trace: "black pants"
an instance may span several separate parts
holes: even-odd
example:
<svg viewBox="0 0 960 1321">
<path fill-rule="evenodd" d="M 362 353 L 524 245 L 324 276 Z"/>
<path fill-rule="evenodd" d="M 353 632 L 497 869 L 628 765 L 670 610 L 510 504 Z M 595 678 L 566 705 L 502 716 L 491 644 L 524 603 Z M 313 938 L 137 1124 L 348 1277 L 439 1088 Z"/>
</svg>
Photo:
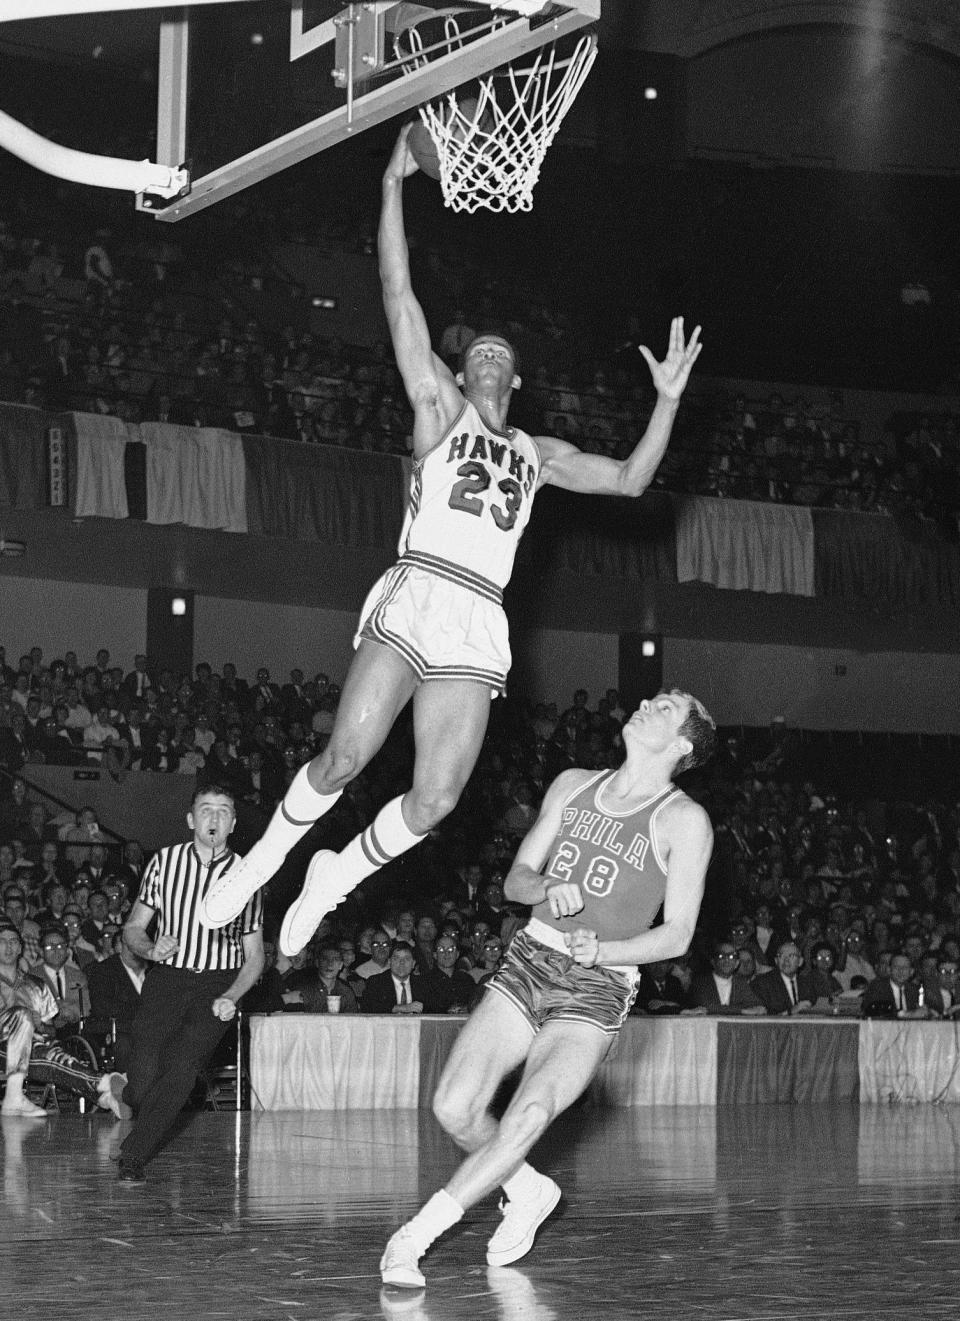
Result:
<svg viewBox="0 0 960 1321">
<path fill-rule="evenodd" d="M 146 976 L 133 1029 L 133 1043 L 127 1069 L 128 1079 L 122 1098 L 134 1109 L 135 1125 L 120 1147 L 123 1160 L 144 1163 L 156 1153 L 189 1097 L 198 1075 L 231 1025 L 212 1014 L 212 1003 L 234 982 L 237 971 L 195 973 L 156 964 Z"/>
</svg>

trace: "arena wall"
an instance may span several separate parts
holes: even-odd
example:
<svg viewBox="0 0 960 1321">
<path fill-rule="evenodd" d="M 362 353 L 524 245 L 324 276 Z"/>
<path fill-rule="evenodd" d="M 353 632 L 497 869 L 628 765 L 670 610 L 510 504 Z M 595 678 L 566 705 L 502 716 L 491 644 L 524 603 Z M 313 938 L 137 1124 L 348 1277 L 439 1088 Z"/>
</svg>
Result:
<svg viewBox="0 0 960 1321">
<path fill-rule="evenodd" d="M 663 637 L 663 682 L 697 692 L 722 724 L 762 725 L 782 714 L 792 726 L 820 729 L 960 734 L 960 661 L 955 653 L 787 644 L 751 639 L 668 636 Z M 309 676 L 320 670 L 342 683 L 350 657 L 357 612 L 211 595 L 195 597 L 194 657 L 217 667 L 232 659 L 242 675 L 251 676 L 260 665 L 267 665 L 275 679 L 284 680 L 291 667 L 300 666 Z M 126 670 L 146 641 L 146 591 L 112 585 L 4 576 L 0 579 L 0 639 L 12 660 L 35 643 L 51 656 L 72 645 L 85 662 L 103 645 Z M 514 690 L 537 700 L 567 704 L 576 688 L 585 687 L 594 699 L 607 687 L 618 684 L 618 633 L 539 627 L 514 631 Z"/>
</svg>

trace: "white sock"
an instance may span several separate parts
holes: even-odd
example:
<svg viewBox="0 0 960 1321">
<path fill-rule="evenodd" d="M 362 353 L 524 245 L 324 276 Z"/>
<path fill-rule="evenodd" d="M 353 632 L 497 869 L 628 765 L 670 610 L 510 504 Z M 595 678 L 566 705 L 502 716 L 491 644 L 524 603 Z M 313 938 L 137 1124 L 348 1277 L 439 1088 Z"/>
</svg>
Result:
<svg viewBox="0 0 960 1321">
<path fill-rule="evenodd" d="M 297 773 L 281 802 L 276 809 L 261 841 L 267 848 L 286 854 L 340 798 L 342 789 L 328 795 L 319 794 L 309 783 L 307 766 L 303 766 Z"/>
<path fill-rule="evenodd" d="M 513 1174 L 501 1184 L 503 1190 L 511 1201 L 532 1197 L 538 1192 L 542 1176 L 534 1168 L 524 1161 Z"/>
<path fill-rule="evenodd" d="M 10 1104 L 19 1103 L 24 1100 L 24 1089 L 25 1075 L 19 1072 L 10 1074 L 6 1078 L 6 1087 L 4 1100 Z"/>
<path fill-rule="evenodd" d="M 402 798 L 398 796 L 383 807 L 371 825 L 347 845 L 340 855 L 346 873 L 357 884 L 419 843 L 426 836 L 412 832 L 404 820 L 401 808 Z"/>
<path fill-rule="evenodd" d="M 421 1257 L 433 1242 L 443 1233 L 461 1220 L 465 1211 L 445 1190 L 441 1189 L 429 1199 L 424 1206 L 404 1227 L 413 1240 Z"/>
</svg>

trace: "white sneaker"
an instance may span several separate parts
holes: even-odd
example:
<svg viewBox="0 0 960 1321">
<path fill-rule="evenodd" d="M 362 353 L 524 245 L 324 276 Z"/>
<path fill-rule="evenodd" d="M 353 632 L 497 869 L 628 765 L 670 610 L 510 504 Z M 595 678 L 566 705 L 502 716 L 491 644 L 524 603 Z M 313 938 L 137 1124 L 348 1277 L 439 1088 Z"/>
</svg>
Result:
<svg viewBox="0 0 960 1321">
<path fill-rule="evenodd" d="M 531 1250 L 538 1228 L 555 1208 L 560 1199 L 561 1189 L 554 1181 L 545 1176 L 541 1176 L 540 1186 L 534 1195 L 528 1198 L 502 1201 L 500 1207 L 503 1218 L 500 1225 L 488 1243 L 486 1258 L 489 1266 L 505 1266 L 523 1257 Z"/>
<path fill-rule="evenodd" d="M 279 937 L 279 949 L 286 957 L 293 957 L 306 946 L 323 918 L 343 901 L 356 885 L 344 876 L 339 854 L 330 850 L 321 850 L 314 854 L 308 866 L 304 883 L 300 893 L 285 915 Z"/>
<path fill-rule="evenodd" d="M 43 1107 L 36 1105 L 24 1096 L 9 1102 L 5 1098 L 0 1108 L 3 1117 L 18 1118 L 27 1118 L 34 1119 L 47 1117 L 47 1112 Z"/>
<path fill-rule="evenodd" d="M 239 859 L 232 868 L 217 877 L 205 895 L 200 908 L 200 920 L 205 926 L 215 929 L 221 928 L 239 916 L 252 896 L 269 881 L 283 863 L 285 855 L 265 846 L 262 840 L 256 843 L 245 856 Z"/>
<path fill-rule="evenodd" d="M 127 1081 L 126 1075 L 119 1072 L 112 1072 L 102 1077 L 98 1086 L 99 1095 L 98 1106 L 104 1109 L 109 1109 L 117 1119 L 128 1119 L 132 1117 L 132 1108 L 122 1100 L 122 1093 Z"/>
<path fill-rule="evenodd" d="M 407 1288 L 420 1289 L 425 1287 L 427 1281 L 417 1266 L 420 1255 L 406 1227 L 402 1226 L 389 1240 L 380 1260 L 379 1267 L 383 1284 Z"/>
</svg>

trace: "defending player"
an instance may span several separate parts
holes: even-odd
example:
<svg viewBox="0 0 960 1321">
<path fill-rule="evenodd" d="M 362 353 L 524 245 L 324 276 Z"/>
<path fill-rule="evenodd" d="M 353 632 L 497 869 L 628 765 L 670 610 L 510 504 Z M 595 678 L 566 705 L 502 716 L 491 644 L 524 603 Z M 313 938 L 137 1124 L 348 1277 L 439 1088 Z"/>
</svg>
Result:
<svg viewBox="0 0 960 1321">
<path fill-rule="evenodd" d="M 666 448 L 681 395 L 701 348 L 699 326 L 685 343 L 682 318 L 673 320 L 666 359 L 661 363 L 642 347 L 658 396 L 644 436 L 626 461 L 582 452 L 558 438 L 532 437 L 507 425 L 511 393 L 521 385 L 510 343 L 496 334 L 479 334 L 464 350 L 462 371 L 455 377 L 432 350 L 424 314 L 412 291 L 402 209 L 402 181 L 418 168 L 407 146 L 408 125 L 401 133 L 383 179 L 379 255 L 384 304 L 398 365 L 414 413 L 413 446 L 415 461 L 409 509 L 401 534 L 398 562 L 375 585 L 363 606 L 355 649 L 328 747 L 297 774 L 263 836 L 240 863 L 212 884 L 204 902 L 204 920 L 213 928 L 227 924 L 278 869 L 291 848 L 327 812 L 382 745 L 399 712 L 412 697 L 416 752 L 412 787 L 383 807 L 372 824 L 339 854 L 320 850 L 310 862 L 303 889 L 283 920 L 279 946 L 288 955 L 303 949 L 322 918 L 365 878 L 414 846 L 454 808 L 478 758 L 487 725 L 491 695 L 504 691 L 510 660 L 507 624 L 501 601 L 537 488 L 548 483 L 579 492 L 638 497 L 650 483 Z"/>
<path fill-rule="evenodd" d="M 638 965 L 678 956 L 687 949 L 696 924 L 714 835 L 706 812 L 670 782 L 672 775 L 708 760 L 716 744 L 714 721 L 697 700 L 675 689 L 643 703 L 623 728 L 626 762 L 616 771 L 567 770 L 549 788 L 538 819 L 523 841 L 503 887 L 508 898 L 532 906 L 531 920 L 511 943 L 504 964 L 487 985 L 489 990 L 459 1035 L 442 1074 L 434 1100 L 435 1117 L 469 1155 L 444 1188 L 390 1238 L 380 1262 L 383 1283 L 420 1289 L 426 1283 L 417 1263 L 433 1241 L 500 1184 L 507 1196 L 502 1221 L 487 1246 L 487 1263 L 503 1267 L 527 1254 L 539 1227 L 561 1198 L 559 1186 L 524 1161 L 549 1124 L 581 1094 L 607 1053 L 636 996 Z M 521 1083 L 498 1124 L 488 1110 L 502 1079 L 525 1060 Z M 649 929 L 662 903 L 663 923 Z"/>
</svg>

